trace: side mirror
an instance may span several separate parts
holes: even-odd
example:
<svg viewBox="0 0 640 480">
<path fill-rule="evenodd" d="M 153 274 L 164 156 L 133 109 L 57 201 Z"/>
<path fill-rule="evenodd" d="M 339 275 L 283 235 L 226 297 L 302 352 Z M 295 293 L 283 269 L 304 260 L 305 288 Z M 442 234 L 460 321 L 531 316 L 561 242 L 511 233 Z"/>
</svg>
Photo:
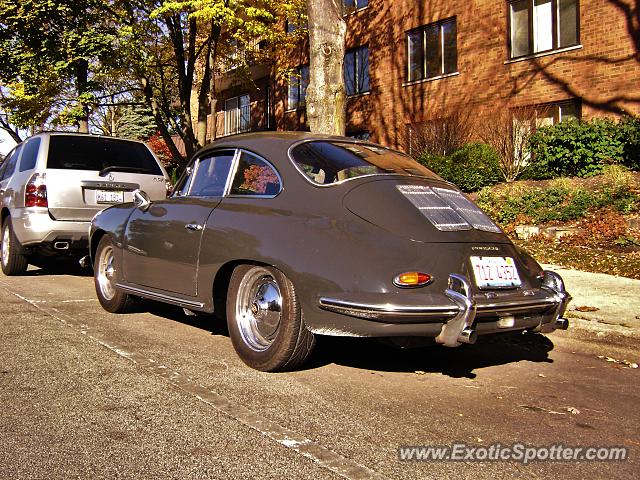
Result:
<svg viewBox="0 0 640 480">
<path fill-rule="evenodd" d="M 148 210 L 151 204 L 151 200 L 147 193 L 139 189 L 138 189 L 133 192 L 133 201 L 135 206 L 143 212 Z"/>
</svg>

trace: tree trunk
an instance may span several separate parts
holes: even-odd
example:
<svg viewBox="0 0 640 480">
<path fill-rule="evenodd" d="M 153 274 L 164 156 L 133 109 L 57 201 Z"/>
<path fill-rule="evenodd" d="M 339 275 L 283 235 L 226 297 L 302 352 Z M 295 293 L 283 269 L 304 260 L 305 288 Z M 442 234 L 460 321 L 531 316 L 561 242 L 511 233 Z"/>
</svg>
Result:
<svg viewBox="0 0 640 480">
<path fill-rule="evenodd" d="M 175 162 L 180 166 L 186 166 L 186 159 L 181 155 L 172 138 L 167 126 L 164 121 L 157 102 L 153 94 L 153 89 L 147 78 L 141 78 L 142 89 L 148 106 L 151 110 L 157 127 L 162 137 L 169 149 Z"/>
<path fill-rule="evenodd" d="M 306 0 L 307 7 L 310 43 L 310 64 L 309 83 L 306 94 L 306 108 L 309 125 L 312 132 L 336 135 L 345 135 L 346 121 L 346 97 L 344 87 L 344 77 L 343 68 L 345 48 L 346 23 L 343 17 L 343 4 L 341 0 Z"/>
<path fill-rule="evenodd" d="M 213 77 L 212 66 L 214 62 L 217 45 L 221 31 L 220 27 L 211 22 L 211 33 L 203 53 L 204 61 L 204 68 L 202 81 L 198 95 L 198 113 L 197 136 L 197 142 L 200 147 L 204 146 L 207 142 L 207 135 L 208 131 L 207 126 L 208 118 L 211 112 L 211 98 L 213 87 L 212 83 Z"/>
<path fill-rule="evenodd" d="M 76 62 L 75 74 L 76 78 L 76 88 L 79 100 L 81 111 L 81 115 L 78 119 L 78 131 L 81 133 L 89 133 L 89 105 L 86 104 L 86 99 L 84 94 L 88 93 L 88 61 L 81 59 Z"/>
</svg>

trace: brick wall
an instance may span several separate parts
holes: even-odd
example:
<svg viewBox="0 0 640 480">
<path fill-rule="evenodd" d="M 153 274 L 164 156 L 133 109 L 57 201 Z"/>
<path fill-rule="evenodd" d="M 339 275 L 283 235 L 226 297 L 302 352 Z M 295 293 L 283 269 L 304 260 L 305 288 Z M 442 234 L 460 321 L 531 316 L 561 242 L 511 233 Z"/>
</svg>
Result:
<svg viewBox="0 0 640 480">
<path fill-rule="evenodd" d="M 607 115 L 618 115 L 623 111 L 640 115 L 640 54 L 634 44 L 640 33 L 630 31 L 624 12 L 613 3 L 626 3 L 636 8 L 636 0 L 580 0 L 580 44 L 576 47 L 530 58 L 509 60 L 508 16 L 509 6 L 505 0 L 371 0 L 369 6 L 348 16 L 347 49 L 363 45 L 369 45 L 369 57 L 371 92 L 348 100 L 348 132 L 370 131 L 372 140 L 391 146 L 402 147 L 408 125 L 442 117 L 456 109 L 472 110 L 479 115 L 490 115 L 492 110 L 562 101 L 575 98 L 582 99 L 582 118 Z M 407 60 L 406 31 L 452 17 L 456 18 L 457 32 L 458 71 L 452 75 L 437 79 L 411 83 L 406 82 Z M 306 129 L 304 110 L 286 111 L 286 83 L 280 79 L 274 89 L 274 110 L 278 129 Z M 308 62 L 305 51 L 300 51 L 291 60 L 292 67 Z"/>
</svg>

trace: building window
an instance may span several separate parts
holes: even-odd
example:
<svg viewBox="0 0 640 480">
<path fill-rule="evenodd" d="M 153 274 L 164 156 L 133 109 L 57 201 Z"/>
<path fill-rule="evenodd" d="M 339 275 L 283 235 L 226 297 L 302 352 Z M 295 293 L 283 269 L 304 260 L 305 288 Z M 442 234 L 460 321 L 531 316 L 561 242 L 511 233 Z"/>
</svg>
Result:
<svg viewBox="0 0 640 480">
<path fill-rule="evenodd" d="M 542 105 L 536 109 L 536 127 L 552 125 L 566 120 L 577 119 L 581 119 L 581 103 L 579 99 L 578 99 Z"/>
<path fill-rule="evenodd" d="M 343 0 L 344 14 L 349 14 L 357 10 L 363 9 L 368 6 L 368 0 Z"/>
<path fill-rule="evenodd" d="M 295 74 L 289 78 L 288 93 L 288 97 L 287 110 L 293 110 L 302 107 L 306 104 L 305 100 L 307 87 L 309 83 L 309 65 L 304 65 L 297 68 Z"/>
<path fill-rule="evenodd" d="M 224 130 L 224 134 L 227 135 L 250 131 L 251 127 L 251 112 L 250 99 L 248 94 L 247 94 L 225 100 Z"/>
<path fill-rule="evenodd" d="M 369 62 L 369 54 L 368 47 L 364 46 L 346 52 L 345 56 L 344 65 L 345 91 L 347 95 L 355 95 L 370 91 Z"/>
<path fill-rule="evenodd" d="M 370 132 L 365 130 L 361 131 L 354 132 L 348 133 L 347 133 L 346 137 L 352 138 L 358 140 L 369 141 L 370 139 Z"/>
<path fill-rule="evenodd" d="M 408 70 L 407 77 L 409 82 L 420 80 L 434 78 L 457 72 L 457 30 L 456 19 L 452 18 L 444 21 L 424 26 L 407 33 Z"/>
<path fill-rule="evenodd" d="M 577 45 L 579 41 L 579 0 L 516 0 L 509 3 L 510 39 L 510 57 L 515 58 Z"/>
</svg>

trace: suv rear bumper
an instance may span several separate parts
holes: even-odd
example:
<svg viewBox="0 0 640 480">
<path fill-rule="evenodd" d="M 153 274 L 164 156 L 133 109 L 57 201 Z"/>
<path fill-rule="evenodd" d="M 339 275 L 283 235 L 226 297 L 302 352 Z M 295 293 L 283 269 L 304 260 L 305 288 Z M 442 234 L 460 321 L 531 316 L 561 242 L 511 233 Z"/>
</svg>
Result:
<svg viewBox="0 0 640 480">
<path fill-rule="evenodd" d="M 90 225 L 90 221 L 58 221 L 51 218 L 46 208 L 27 208 L 22 209 L 17 209 L 13 212 L 12 223 L 15 234 L 18 240 L 23 247 L 37 246 L 44 244 L 50 244 L 59 241 L 68 241 L 71 248 L 80 248 L 87 246 Z"/>
</svg>

